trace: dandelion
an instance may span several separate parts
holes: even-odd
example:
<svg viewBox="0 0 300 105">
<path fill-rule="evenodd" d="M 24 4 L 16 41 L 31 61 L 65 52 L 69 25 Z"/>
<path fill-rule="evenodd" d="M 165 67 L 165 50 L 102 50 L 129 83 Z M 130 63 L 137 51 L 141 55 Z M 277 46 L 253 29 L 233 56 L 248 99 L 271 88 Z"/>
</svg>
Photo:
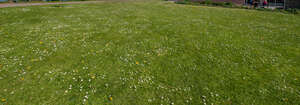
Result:
<svg viewBox="0 0 300 105">
<path fill-rule="evenodd" d="M 35 62 L 39 60 L 40 59 L 32 59 L 31 62 Z"/>
<path fill-rule="evenodd" d="M 27 66 L 26 69 L 29 70 L 31 69 L 31 66 Z"/>
<path fill-rule="evenodd" d="M 6 102 L 6 99 L 2 98 L 1 100 L 2 102 Z"/>
<path fill-rule="evenodd" d="M 288 98 L 285 98 L 282 100 L 287 102 L 288 100 Z"/>
<path fill-rule="evenodd" d="M 87 99 L 88 99 L 88 98 L 87 94 L 86 96 L 83 97 Z"/>
<path fill-rule="evenodd" d="M 137 60 L 136 62 L 137 66 L 139 63 Z"/>
<path fill-rule="evenodd" d="M 43 44 L 43 42 L 41 41 L 38 43 Z"/>
<path fill-rule="evenodd" d="M 70 85 L 69 89 L 71 90 L 72 89 L 72 85 Z"/>
<path fill-rule="evenodd" d="M 111 102 L 113 100 L 112 96 L 110 96 L 109 99 Z"/>
<path fill-rule="evenodd" d="M 14 91 L 13 91 L 9 94 L 14 94 Z"/>
<path fill-rule="evenodd" d="M 68 90 L 65 90 L 65 93 L 68 93 Z"/>
<path fill-rule="evenodd" d="M 19 79 L 23 81 L 24 79 L 24 77 L 21 77 L 23 78 Z"/>
<path fill-rule="evenodd" d="M 91 78 L 94 79 L 97 77 L 95 75 L 91 75 Z"/>
</svg>

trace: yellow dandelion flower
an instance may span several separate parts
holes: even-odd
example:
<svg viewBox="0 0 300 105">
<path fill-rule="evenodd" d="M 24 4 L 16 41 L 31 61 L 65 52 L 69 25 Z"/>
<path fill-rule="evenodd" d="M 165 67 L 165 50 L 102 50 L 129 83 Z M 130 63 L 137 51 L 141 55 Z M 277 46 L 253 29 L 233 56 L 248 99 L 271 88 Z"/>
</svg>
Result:
<svg viewBox="0 0 300 105">
<path fill-rule="evenodd" d="M 40 59 L 31 59 L 31 62 L 35 62 L 39 60 Z"/>
<path fill-rule="evenodd" d="M 111 97 L 109 97 L 109 100 L 112 101 L 114 99 Z"/>
<path fill-rule="evenodd" d="M 1 100 L 2 102 L 6 102 L 6 99 L 2 98 Z"/>
<path fill-rule="evenodd" d="M 94 79 L 97 77 L 95 75 L 91 75 L 91 78 Z"/>
<path fill-rule="evenodd" d="M 31 69 L 31 66 L 27 66 L 26 69 L 29 70 Z"/>
<path fill-rule="evenodd" d="M 136 62 L 137 66 L 139 63 L 137 60 Z"/>
<path fill-rule="evenodd" d="M 38 43 L 43 44 L 43 42 L 41 41 Z"/>
<path fill-rule="evenodd" d="M 21 79 L 23 82 L 24 78 L 24 77 L 22 77 Z"/>
</svg>

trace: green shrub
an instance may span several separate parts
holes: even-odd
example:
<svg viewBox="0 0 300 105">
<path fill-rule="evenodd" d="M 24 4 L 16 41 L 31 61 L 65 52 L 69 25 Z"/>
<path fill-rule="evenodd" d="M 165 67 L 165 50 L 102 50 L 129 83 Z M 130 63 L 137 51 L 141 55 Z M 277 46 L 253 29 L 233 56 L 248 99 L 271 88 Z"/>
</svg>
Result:
<svg viewBox="0 0 300 105">
<path fill-rule="evenodd" d="M 174 3 L 179 4 L 188 4 L 188 2 L 186 1 L 177 1 Z"/>
<path fill-rule="evenodd" d="M 213 2 L 212 5 L 217 6 L 225 6 L 225 3 L 223 2 Z"/>
<path fill-rule="evenodd" d="M 298 10 L 294 8 L 289 8 L 284 11 L 294 14 L 299 14 L 299 10 Z"/>
<path fill-rule="evenodd" d="M 174 3 L 178 4 L 191 4 L 193 3 L 189 0 L 179 0 Z"/>
<path fill-rule="evenodd" d="M 205 4 L 207 5 L 211 5 L 212 3 L 212 1 L 210 0 L 205 0 Z"/>
<path fill-rule="evenodd" d="M 205 4 L 207 2 L 203 1 L 200 1 L 199 4 Z"/>
<path fill-rule="evenodd" d="M 265 11 L 265 9 L 263 8 L 254 8 L 257 10 L 261 11 Z"/>
<path fill-rule="evenodd" d="M 234 7 L 235 5 L 231 2 L 225 2 L 224 5 L 226 7 Z"/>
</svg>

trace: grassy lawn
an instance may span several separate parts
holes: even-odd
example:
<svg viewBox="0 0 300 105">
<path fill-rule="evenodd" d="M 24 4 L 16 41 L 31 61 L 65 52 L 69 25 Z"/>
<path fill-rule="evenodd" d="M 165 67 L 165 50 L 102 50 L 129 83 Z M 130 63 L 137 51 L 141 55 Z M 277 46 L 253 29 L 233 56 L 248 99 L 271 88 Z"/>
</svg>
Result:
<svg viewBox="0 0 300 105">
<path fill-rule="evenodd" d="M 78 105 L 82 104 L 97 105 L 173 105 L 229 105 L 296 105 L 300 103 L 300 15 L 285 14 L 278 12 L 269 12 L 250 10 L 199 6 L 181 5 L 163 1 L 152 0 L 150 1 L 110 1 L 92 4 L 55 5 L 24 7 L 0 8 L 0 105 Z"/>
</svg>

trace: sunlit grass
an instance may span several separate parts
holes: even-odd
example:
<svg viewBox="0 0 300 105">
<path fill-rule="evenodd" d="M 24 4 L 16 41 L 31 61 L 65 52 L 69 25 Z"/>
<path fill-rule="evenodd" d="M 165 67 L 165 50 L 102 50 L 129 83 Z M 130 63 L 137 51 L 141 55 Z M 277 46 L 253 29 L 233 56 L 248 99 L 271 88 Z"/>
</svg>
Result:
<svg viewBox="0 0 300 105">
<path fill-rule="evenodd" d="M 116 1 L 91 4 L 80 4 L 52 6 L 40 6 L 5 8 L 0 8 L 0 104 L 21 105 L 66 105 L 81 104 L 100 105 L 104 104 L 119 105 L 193 105 L 203 104 L 208 105 L 221 105 L 225 104 L 242 105 L 273 105 L 286 104 L 295 105 L 300 103 L 300 34 L 300 17 L 297 15 L 250 10 L 213 7 L 180 5 L 163 1 Z"/>
</svg>

